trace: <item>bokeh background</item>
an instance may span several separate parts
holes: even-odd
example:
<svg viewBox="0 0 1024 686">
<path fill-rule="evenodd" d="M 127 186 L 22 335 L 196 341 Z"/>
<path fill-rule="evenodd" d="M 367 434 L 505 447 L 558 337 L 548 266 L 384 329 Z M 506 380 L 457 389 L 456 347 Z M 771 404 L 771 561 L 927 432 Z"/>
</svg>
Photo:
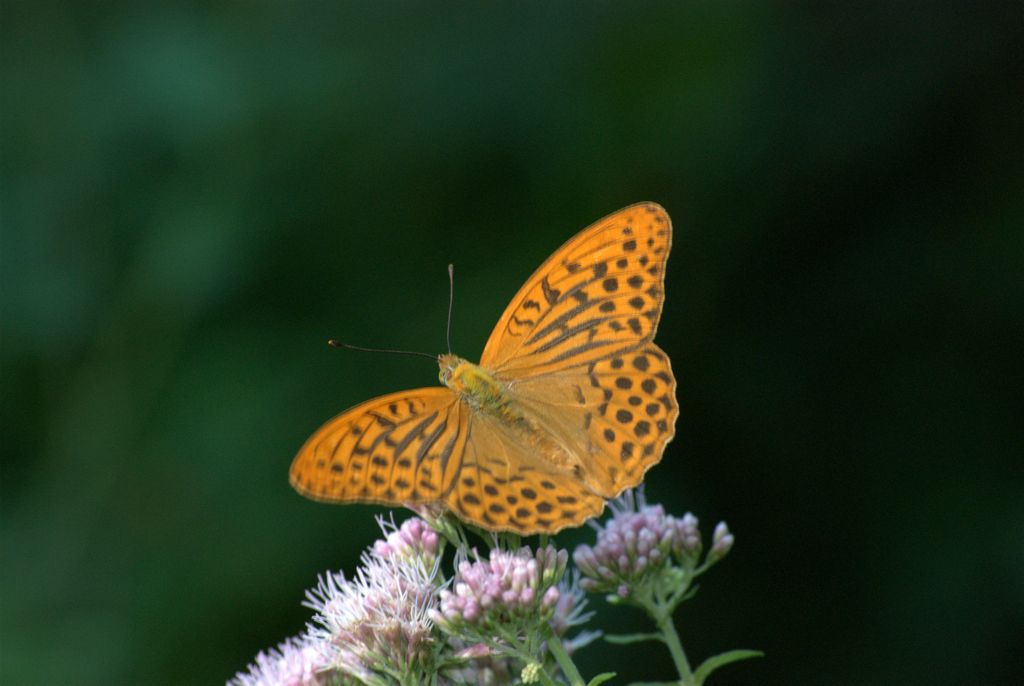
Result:
<svg viewBox="0 0 1024 686">
<path fill-rule="evenodd" d="M 1021 421 L 1024 278 L 1024 55 L 1020 4 L 892 3 L 869 10 L 857 3 L 552 3 L 68 3 L 7 1 L 2 4 L 2 139 L 0 189 L 2 225 L 2 581 L 0 679 L 4 684 L 222 683 L 263 648 L 300 631 L 309 614 L 299 603 L 319 571 L 352 567 L 374 535 L 373 508 L 318 506 L 291 492 L 285 474 L 295 450 L 322 420 L 376 393 L 436 383 L 436 367 L 425 360 L 334 351 L 323 344 L 332 335 L 365 345 L 442 351 L 448 290 L 445 265 L 456 263 L 455 349 L 474 360 L 507 300 L 536 266 L 576 230 L 632 201 L 653 200 L 666 206 L 677 228 L 659 342 L 673 358 L 682 410 L 677 439 L 648 479 L 648 495 L 677 513 L 695 511 L 707 527 L 725 518 L 737 535 L 737 547 L 676 617 L 692 659 L 736 647 L 763 648 L 768 657 L 720 671 L 715 684 L 1024 684 L 1024 479 Z M 579 658 L 586 675 L 613 669 L 637 679 L 668 679 L 672 670 L 665 651 L 648 645 L 592 647 Z M 605 627 L 642 631 L 646 623 L 630 610 L 601 611 Z M 558 537 L 568 547 L 591 536 L 586 529 Z"/>
</svg>

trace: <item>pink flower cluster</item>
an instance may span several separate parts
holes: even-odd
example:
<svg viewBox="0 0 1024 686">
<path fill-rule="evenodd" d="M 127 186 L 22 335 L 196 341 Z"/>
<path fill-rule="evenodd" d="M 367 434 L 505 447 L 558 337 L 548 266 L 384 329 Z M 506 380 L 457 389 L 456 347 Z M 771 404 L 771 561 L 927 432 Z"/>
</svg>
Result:
<svg viewBox="0 0 1024 686">
<path fill-rule="evenodd" d="M 484 629 L 490 625 L 508 624 L 518 619 L 533 622 L 550 620 L 560 595 L 557 585 L 567 564 L 568 553 L 548 545 L 534 553 L 526 546 L 515 552 L 492 549 L 488 559 L 464 560 L 459 563 L 452 590 L 441 590 L 440 611 L 434 611 L 431 615 L 435 622 L 452 633 L 468 626 Z"/>
<path fill-rule="evenodd" d="M 496 536 L 487 557 L 467 552 L 466 536 L 456 525 L 437 519 L 440 529 L 418 517 L 400 524 L 378 519 L 384 536 L 363 553 L 360 566 L 350 578 L 339 572 L 322 575 L 316 588 L 307 592 L 307 605 L 316 613 L 305 634 L 259 654 L 246 672 L 237 673 L 228 686 L 379 686 L 433 682 L 441 686 L 483 684 L 502 686 L 537 675 L 528 670 L 555 669 L 548 651 L 557 656 L 562 670 L 567 656 L 601 635 L 596 631 L 572 631 L 589 620 L 584 591 L 615 593 L 624 601 L 647 609 L 652 617 L 668 613 L 689 596 L 690 583 L 729 552 L 735 540 L 723 521 L 715 528 L 707 555 L 702 561 L 703 545 L 696 516 L 668 516 L 661 505 L 647 506 L 639 489 L 611 504 L 612 517 L 598 531 L 594 546 L 580 545 L 573 556 L 578 569 L 567 575 L 568 552 L 553 547 L 502 549 Z M 455 555 L 455 575 L 447 580 L 441 569 L 444 541 L 461 541 Z"/>
<path fill-rule="evenodd" d="M 647 506 L 641 495 L 635 498 L 631 494 L 611 505 L 614 515 L 603 528 L 599 527 L 595 546 L 581 545 L 574 551 L 574 562 L 585 577 L 580 583 L 583 589 L 594 592 L 614 592 L 624 598 L 628 596 L 632 587 L 660 571 L 670 564 L 674 556 L 685 569 L 695 567 L 703 547 L 697 519 L 690 512 L 679 518 L 666 514 L 662 505 Z"/>
<path fill-rule="evenodd" d="M 439 534 L 422 519 L 418 518 L 410 518 L 397 527 L 392 523 L 378 517 L 378 522 L 385 534 L 385 539 L 378 539 L 373 546 L 373 553 L 379 557 L 384 558 L 395 556 L 402 559 L 417 558 L 421 559 L 427 567 L 432 566 L 437 557 L 439 550 Z"/>
</svg>

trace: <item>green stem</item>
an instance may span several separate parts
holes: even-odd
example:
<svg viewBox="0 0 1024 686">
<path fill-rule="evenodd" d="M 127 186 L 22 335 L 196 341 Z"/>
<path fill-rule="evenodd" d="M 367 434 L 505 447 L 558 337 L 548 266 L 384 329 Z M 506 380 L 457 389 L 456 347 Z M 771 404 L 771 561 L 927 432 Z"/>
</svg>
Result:
<svg viewBox="0 0 1024 686">
<path fill-rule="evenodd" d="M 583 678 L 569 656 L 560 640 L 554 632 L 550 630 L 547 642 L 548 649 L 555 658 L 564 674 L 569 680 L 571 686 L 586 686 Z"/>
<path fill-rule="evenodd" d="M 546 670 L 543 669 L 542 665 L 540 671 L 541 681 L 547 686 L 558 686 L 554 680 L 548 675 Z"/>
<path fill-rule="evenodd" d="M 681 679 L 681 683 L 687 686 L 695 686 L 693 674 L 677 633 L 670 613 L 664 612 L 657 621 L 658 627 L 662 633 Z"/>
</svg>

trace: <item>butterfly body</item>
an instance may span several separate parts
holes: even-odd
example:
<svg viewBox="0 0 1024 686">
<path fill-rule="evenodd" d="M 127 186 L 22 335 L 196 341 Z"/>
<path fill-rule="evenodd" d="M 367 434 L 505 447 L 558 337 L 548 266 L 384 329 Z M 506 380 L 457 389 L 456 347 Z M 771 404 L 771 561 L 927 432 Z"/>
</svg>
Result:
<svg viewBox="0 0 1024 686">
<path fill-rule="evenodd" d="M 641 482 L 646 471 L 659 461 L 674 432 L 678 410 L 675 380 L 668 357 L 653 341 L 664 300 L 664 269 L 671 243 L 671 223 L 662 207 L 642 202 L 609 215 L 576 235 L 544 262 L 513 299 L 493 330 L 478 365 L 450 353 L 438 356 L 440 386 L 394 393 L 362 403 L 327 422 L 308 439 L 291 465 L 291 484 L 304 496 L 328 502 L 365 502 L 385 504 L 442 504 L 461 518 L 490 530 L 522 533 L 554 533 L 601 513 L 607 500 Z"/>
<path fill-rule="evenodd" d="M 516 416 L 505 388 L 489 371 L 454 355 L 446 354 L 439 356 L 440 380 L 466 403 L 478 410 L 512 420 Z"/>
<path fill-rule="evenodd" d="M 569 447 L 560 443 L 538 417 L 531 417 L 515 400 L 507 385 L 501 381 L 490 371 L 451 354 L 439 356 L 440 378 L 462 401 L 488 418 L 518 442 L 530 446 L 535 455 L 541 458 L 554 467 L 566 467 L 580 460 L 573 456 Z M 499 467 L 507 467 L 504 462 L 496 459 L 495 464 Z"/>
</svg>

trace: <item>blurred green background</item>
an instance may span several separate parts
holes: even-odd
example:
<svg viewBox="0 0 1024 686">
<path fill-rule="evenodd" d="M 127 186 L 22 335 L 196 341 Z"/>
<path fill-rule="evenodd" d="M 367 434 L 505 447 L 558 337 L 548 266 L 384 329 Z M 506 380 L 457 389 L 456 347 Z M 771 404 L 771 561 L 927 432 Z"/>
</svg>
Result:
<svg viewBox="0 0 1024 686">
<path fill-rule="evenodd" d="M 0 191 L 2 219 L 2 630 L 0 678 L 4 684 L 221 683 L 259 651 L 301 630 L 310 613 L 298 604 L 320 570 L 354 568 L 357 553 L 374 539 L 373 507 L 317 505 L 292 493 L 285 474 L 295 450 L 324 419 L 374 394 L 436 383 L 436 366 L 422 360 L 335 351 L 323 344 L 332 335 L 365 345 L 442 351 L 449 261 L 456 264 L 455 348 L 475 360 L 505 303 L 534 268 L 573 232 L 628 203 L 651 199 L 666 206 L 677 228 L 659 342 L 673 358 L 682 410 L 676 440 L 648 479 L 648 496 L 677 513 L 693 510 L 708 528 L 725 518 L 737 535 L 737 548 L 677 617 L 684 643 L 695 660 L 729 647 L 761 648 L 769 657 L 721 671 L 714 684 L 1024 684 L 1024 471 L 1021 418 L 1024 281 L 1024 58 L 1021 4 L 895 3 L 872 10 L 852 4 L 717 3 L 383 4 L 290 3 L 96 4 L 9 1 L 2 4 L 2 137 Z M 638 679 L 668 679 L 671 663 L 658 646 L 603 646 L 581 654 L 585 674 L 614 669 Z M 643 630 L 642 617 L 620 609 L 598 617 L 608 627 Z M 587 529 L 558 537 L 568 547 L 592 536 Z"/>
</svg>

